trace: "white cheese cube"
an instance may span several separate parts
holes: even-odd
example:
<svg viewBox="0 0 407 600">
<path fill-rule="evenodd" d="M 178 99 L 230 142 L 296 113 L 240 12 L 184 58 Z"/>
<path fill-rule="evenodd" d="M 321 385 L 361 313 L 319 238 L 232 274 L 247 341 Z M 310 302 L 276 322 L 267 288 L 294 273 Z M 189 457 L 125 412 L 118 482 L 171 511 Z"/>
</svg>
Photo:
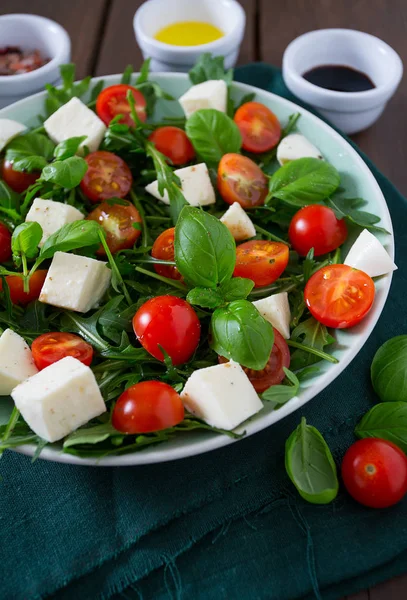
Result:
<svg viewBox="0 0 407 600">
<path fill-rule="evenodd" d="M 189 377 L 181 394 L 181 398 L 187 410 L 212 426 L 227 430 L 231 430 L 262 409 L 263 405 L 253 386 L 241 366 L 233 361 L 197 370 Z"/>
<path fill-rule="evenodd" d="M 248 215 L 238 202 L 234 202 L 220 219 L 221 222 L 224 223 L 229 230 L 236 241 L 241 241 L 255 236 L 256 232 L 255 228 L 249 216 Z"/>
<path fill-rule="evenodd" d="M 68 356 L 52 364 L 19 385 L 11 393 L 16 406 L 31 429 L 39 436 L 49 442 L 54 442 L 64 437 L 93 418 L 97 417 L 107 410 L 92 370 L 73 357 Z"/>
<path fill-rule="evenodd" d="M 225 81 L 221 80 L 209 80 L 193 86 L 184 94 L 179 99 L 179 101 L 187 118 L 196 111 L 201 109 L 210 108 L 218 110 L 225 113 L 227 109 L 227 86 Z"/>
<path fill-rule="evenodd" d="M 282 139 L 277 148 L 277 159 L 281 166 L 290 161 L 308 157 L 312 158 L 323 159 L 323 158 L 320 152 L 307 138 L 300 134 L 295 133 L 289 135 Z"/>
<path fill-rule="evenodd" d="M 0 151 L 15 137 L 27 129 L 25 126 L 18 122 L 10 119 L 0 118 Z"/>
<path fill-rule="evenodd" d="M 87 136 L 79 149 L 79 153 L 82 146 L 86 145 L 91 152 L 96 151 L 100 144 L 106 130 L 106 127 L 102 120 L 77 97 L 74 97 L 62 106 L 47 119 L 44 123 L 45 130 L 51 139 L 57 144 L 72 137 Z"/>
<path fill-rule="evenodd" d="M 13 389 L 20 383 L 38 372 L 34 362 L 30 348 L 22 337 L 10 329 L 6 329 L 2 334 L 0 338 L 0 395 L 9 395 Z"/>
<path fill-rule="evenodd" d="M 43 236 L 38 246 L 41 247 L 50 236 L 62 227 L 67 224 L 75 221 L 84 219 L 84 215 L 77 209 L 69 205 L 59 202 L 39 198 L 35 198 L 25 220 L 27 222 L 36 222 L 41 225 L 43 232 Z"/>
<path fill-rule="evenodd" d="M 53 258 L 40 294 L 39 300 L 45 303 L 70 310 L 84 313 L 97 305 L 109 286 L 111 278 L 111 271 L 105 262 L 82 256 L 61 252 L 56 252 Z"/>
<path fill-rule="evenodd" d="M 282 292 L 253 302 L 253 304 L 264 318 L 274 327 L 278 330 L 285 339 L 290 338 L 290 327 L 291 315 L 287 292 Z"/>
<path fill-rule="evenodd" d="M 209 175 L 208 168 L 204 162 L 199 164 L 186 167 L 174 171 L 181 181 L 181 190 L 187 202 L 193 206 L 204 206 L 214 204 L 216 200 L 215 193 Z M 158 190 L 158 181 L 156 180 L 149 184 L 145 187 L 146 191 L 166 204 L 170 205 L 167 190 L 163 190 L 165 195 L 161 196 Z"/>
<path fill-rule="evenodd" d="M 371 277 L 383 275 L 396 270 L 397 268 L 390 256 L 378 239 L 365 228 L 360 234 L 350 249 L 345 259 L 344 264 L 363 271 Z"/>
</svg>

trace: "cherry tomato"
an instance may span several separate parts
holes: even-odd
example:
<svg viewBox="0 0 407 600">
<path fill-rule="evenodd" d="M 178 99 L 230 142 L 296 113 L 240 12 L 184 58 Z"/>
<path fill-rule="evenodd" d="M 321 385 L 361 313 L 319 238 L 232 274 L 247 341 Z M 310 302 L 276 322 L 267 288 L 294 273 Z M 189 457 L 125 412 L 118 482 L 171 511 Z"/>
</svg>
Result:
<svg viewBox="0 0 407 600">
<path fill-rule="evenodd" d="M 134 227 L 134 224 L 142 222 L 141 217 L 137 209 L 129 201 L 122 200 L 118 203 L 108 200 L 98 205 L 88 216 L 87 219 L 96 221 L 102 226 L 106 233 L 106 240 L 110 250 L 114 254 L 120 250 L 132 248 L 142 231 Z M 102 256 L 106 254 L 102 246 L 96 253 Z"/>
<path fill-rule="evenodd" d="M 112 415 L 112 424 L 118 431 L 129 434 L 146 433 L 157 431 L 174 426 L 184 420 L 184 407 L 178 393 L 168 384 L 158 381 L 145 381 L 129 387 L 118 399 L 114 407 Z"/>
<path fill-rule="evenodd" d="M 61 332 L 46 333 L 41 335 L 33 341 L 31 348 L 35 364 L 40 371 L 50 365 L 68 356 L 74 357 L 85 365 L 90 366 L 93 356 L 93 350 L 92 346 L 83 340 L 80 336 L 69 333 Z"/>
<path fill-rule="evenodd" d="M 283 243 L 265 240 L 252 240 L 239 245 L 236 249 L 236 262 L 233 275 L 236 277 L 242 277 L 250 279 L 255 282 L 255 287 L 259 287 L 271 284 L 278 279 L 287 266 L 289 258 L 289 247 Z"/>
<path fill-rule="evenodd" d="M 47 274 L 47 270 L 38 270 L 30 277 L 29 284 L 29 293 L 24 292 L 23 285 L 23 279 L 16 275 L 10 275 L 5 277 L 7 283 L 9 287 L 11 301 L 15 304 L 19 304 L 25 306 L 34 300 L 38 299 Z M 0 291 L 2 291 L 2 280 L 0 280 Z"/>
<path fill-rule="evenodd" d="M 174 365 L 178 365 L 186 362 L 191 358 L 197 347 L 200 335 L 200 322 L 194 310 L 185 300 L 169 295 L 154 297 L 142 305 L 133 317 L 133 329 L 140 343 L 150 354 L 159 360 L 163 361 L 164 357 L 158 345 L 162 347 L 171 358 Z"/>
<path fill-rule="evenodd" d="M 0 221 L 0 262 L 2 263 L 6 262 L 10 259 L 12 255 L 11 246 L 11 234 L 7 227 L 2 223 Z"/>
<path fill-rule="evenodd" d="M 146 106 L 146 102 L 145 98 L 141 92 L 132 86 L 125 84 L 118 84 L 105 88 L 99 95 L 96 102 L 96 111 L 98 115 L 107 126 L 115 116 L 120 114 L 122 117 L 119 122 L 131 126 L 135 126 L 134 120 L 131 116 L 131 109 L 126 97 L 129 90 L 131 91 L 135 101 L 135 108 L 138 118 L 143 122 L 147 120 Z"/>
<path fill-rule="evenodd" d="M 281 134 L 281 127 L 277 117 L 271 110 L 261 103 L 255 102 L 247 102 L 237 109 L 234 119 L 241 133 L 243 142 L 242 147 L 244 150 L 255 153 L 260 153 L 268 151 L 275 147 L 279 142 Z"/>
<path fill-rule="evenodd" d="M 314 248 L 314 256 L 319 256 L 334 250 L 343 244 L 347 237 L 347 229 L 344 219 L 337 219 L 334 212 L 331 208 L 320 205 L 309 205 L 299 210 L 294 216 L 291 221 L 288 234 L 291 243 L 295 251 L 301 256 L 305 256 L 311 248 Z"/>
<path fill-rule="evenodd" d="M 243 367 L 244 370 L 252 384 L 258 394 L 262 393 L 271 386 L 281 383 L 285 377 L 283 367 L 289 368 L 290 362 L 290 353 L 289 348 L 285 340 L 277 329 L 273 328 L 274 332 L 274 342 L 268 363 L 264 369 L 260 371 Z M 219 363 L 229 362 L 227 358 L 218 356 Z"/>
<path fill-rule="evenodd" d="M 328 327 L 339 328 L 349 328 L 360 322 L 369 311 L 373 303 L 375 292 L 374 281 L 364 272 L 342 264 L 334 264 L 322 268 L 312 275 L 305 287 L 304 294 L 305 302 L 309 310 L 316 320 Z"/>
<path fill-rule="evenodd" d="M 158 151 L 165 155 L 170 160 L 173 165 L 182 165 L 192 160 L 195 156 L 195 152 L 192 144 L 184 131 L 178 127 L 170 126 L 158 127 L 149 137 L 149 140 L 154 143 Z"/>
<path fill-rule="evenodd" d="M 345 487 L 352 497 L 363 505 L 375 508 L 384 508 L 394 505 L 402 499 L 407 492 L 407 457 L 396 445 L 386 440 L 375 438 L 365 438 L 356 442 L 347 450 L 342 463 L 342 476 Z"/>
<path fill-rule="evenodd" d="M 13 163 L 5 159 L 2 166 L 2 177 L 12 190 L 18 193 L 22 193 L 39 178 L 41 174 L 38 170 L 31 173 L 16 171 L 13 167 Z"/>
<path fill-rule="evenodd" d="M 153 258 L 165 260 L 173 261 L 175 256 L 174 247 L 175 227 L 166 230 L 157 237 L 153 245 L 151 253 Z M 157 273 L 168 278 L 178 280 L 182 280 L 182 276 L 175 265 L 170 265 L 154 264 L 154 268 Z"/>
<path fill-rule="evenodd" d="M 231 205 L 236 201 L 245 209 L 256 207 L 264 204 L 268 189 L 267 178 L 258 166 L 249 158 L 238 154 L 230 153 L 224 155 L 219 164 L 217 182 L 218 189 L 224 201 Z"/>
<path fill-rule="evenodd" d="M 88 165 L 88 169 L 81 182 L 80 186 L 85 195 L 94 203 L 115 197 L 122 198 L 126 196 L 130 190 L 132 185 L 133 179 L 131 172 L 125 161 L 118 156 L 110 152 L 104 151 L 97 151 L 87 155 L 85 159 Z"/>
</svg>

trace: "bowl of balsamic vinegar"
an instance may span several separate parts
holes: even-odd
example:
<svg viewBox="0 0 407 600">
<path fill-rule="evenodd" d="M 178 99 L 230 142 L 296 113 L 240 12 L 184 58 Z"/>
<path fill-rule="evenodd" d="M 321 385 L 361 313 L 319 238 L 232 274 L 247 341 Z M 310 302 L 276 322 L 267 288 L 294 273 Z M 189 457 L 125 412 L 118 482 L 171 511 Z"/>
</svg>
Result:
<svg viewBox="0 0 407 600">
<path fill-rule="evenodd" d="M 398 87 L 403 73 L 402 61 L 396 52 L 387 44 L 378 38 L 369 34 L 353 30 L 339 29 L 327 29 L 309 32 L 291 42 L 284 53 L 283 62 L 283 76 L 286 84 L 292 93 L 315 108 L 340 129 L 349 134 L 353 134 L 370 126 L 379 118 L 387 103 Z"/>
</svg>

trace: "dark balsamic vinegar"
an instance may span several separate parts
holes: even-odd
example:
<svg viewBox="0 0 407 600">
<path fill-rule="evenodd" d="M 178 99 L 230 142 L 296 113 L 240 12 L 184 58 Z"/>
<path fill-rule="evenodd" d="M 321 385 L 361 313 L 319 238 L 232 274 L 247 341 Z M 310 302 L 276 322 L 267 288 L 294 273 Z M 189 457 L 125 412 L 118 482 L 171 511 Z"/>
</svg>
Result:
<svg viewBox="0 0 407 600">
<path fill-rule="evenodd" d="M 334 91 L 347 92 L 361 92 L 374 89 L 375 85 L 369 77 L 365 73 L 344 65 L 321 65 L 306 72 L 302 75 L 304 79 L 317 86 Z"/>
</svg>

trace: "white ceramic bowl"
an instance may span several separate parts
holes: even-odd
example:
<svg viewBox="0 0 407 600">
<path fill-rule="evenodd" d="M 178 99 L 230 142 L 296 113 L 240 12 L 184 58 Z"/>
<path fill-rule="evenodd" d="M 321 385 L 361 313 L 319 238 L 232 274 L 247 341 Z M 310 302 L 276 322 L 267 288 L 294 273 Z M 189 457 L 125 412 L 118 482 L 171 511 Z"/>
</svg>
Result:
<svg viewBox="0 0 407 600">
<path fill-rule="evenodd" d="M 399 85 L 403 72 L 402 62 L 398 54 L 387 44 L 375 36 L 355 30 L 341 29 L 324 29 L 310 32 L 300 36 L 290 43 L 283 56 L 283 75 L 285 83 L 292 93 L 318 110 L 335 125 L 346 133 L 352 134 L 367 128 L 375 122 L 383 111 L 387 103 Z M 362 92 L 338 92 L 319 87 L 305 80 L 302 75 L 314 67 L 323 65 L 344 65 L 352 67 L 367 74 L 376 86 L 374 89 Z"/>
<path fill-rule="evenodd" d="M 245 13 L 241 5 L 235 0 L 149 0 L 142 4 L 135 14 L 133 23 L 136 39 L 145 58 L 151 57 L 151 70 L 156 71 L 181 71 L 186 72 L 193 66 L 200 55 L 205 52 L 209 52 L 216 56 L 225 56 L 225 68 L 230 68 L 236 63 L 245 27 Z M 217 41 L 195 46 L 176 46 L 157 41 L 153 36 L 162 28 L 178 21 L 199 21 L 211 23 L 223 31 L 225 35 Z"/>
<path fill-rule="evenodd" d="M 237 103 L 246 94 L 255 92 L 257 100 L 268 106 L 285 124 L 291 114 L 298 111 L 301 115 L 297 129 L 319 148 L 326 159 L 337 168 L 341 176 L 341 183 L 349 197 L 363 197 L 367 202 L 365 209 L 381 217 L 381 225 L 392 233 L 392 225 L 385 199 L 374 177 L 360 156 L 344 139 L 329 126 L 314 115 L 281 97 L 245 84 L 233 83 L 232 96 Z M 266 404 L 262 411 L 240 428 L 250 435 L 268 427 L 301 407 L 334 381 L 359 352 L 371 333 L 383 309 L 391 283 L 392 273 L 377 279 L 374 305 L 365 319 L 358 325 L 348 330 L 335 330 L 337 344 L 329 349 L 339 361 L 337 365 L 322 361 L 318 364 L 320 374 L 302 383 L 300 394 L 276 411 Z M 196 431 L 189 433 L 183 433 L 169 442 L 149 447 L 137 453 L 100 459 L 83 459 L 62 453 L 58 445 L 47 446 L 41 453 L 42 459 L 81 465 L 112 466 L 139 465 L 173 460 L 203 453 L 229 444 L 235 441 L 224 435 Z M 0 111 L 0 118 L 16 119 L 29 127 L 38 126 L 37 115 L 43 112 L 45 92 L 19 102 Z M 164 73 L 153 77 L 167 92 L 176 97 L 180 96 L 191 86 L 186 74 Z M 179 117 L 184 114 L 179 103 L 159 100 L 157 104 L 156 119 L 161 120 L 165 117 Z M 7 422 L 13 404 L 2 397 L 0 404 L 0 424 Z M 377 235 L 393 258 L 394 256 L 393 235 Z M 105 86 L 119 83 L 122 75 L 110 75 L 93 81 L 104 79 Z M 20 447 L 18 451 L 32 456 L 36 448 L 31 445 Z M 344 256 L 357 234 L 352 232 L 345 245 Z"/>
<path fill-rule="evenodd" d="M 59 82 L 59 66 L 70 61 L 71 42 L 67 32 L 58 23 L 43 17 L 30 14 L 9 14 L 0 16 L 0 43 L 1 47 L 10 46 L 18 46 L 24 49 L 38 49 L 43 56 L 51 59 L 46 65 L 29 73 L 9 76 L 0 76 L 0 108 L 5 106 L 41 90 L 44 88 L 45 83 L 55 84 Z"/>
</svg>

